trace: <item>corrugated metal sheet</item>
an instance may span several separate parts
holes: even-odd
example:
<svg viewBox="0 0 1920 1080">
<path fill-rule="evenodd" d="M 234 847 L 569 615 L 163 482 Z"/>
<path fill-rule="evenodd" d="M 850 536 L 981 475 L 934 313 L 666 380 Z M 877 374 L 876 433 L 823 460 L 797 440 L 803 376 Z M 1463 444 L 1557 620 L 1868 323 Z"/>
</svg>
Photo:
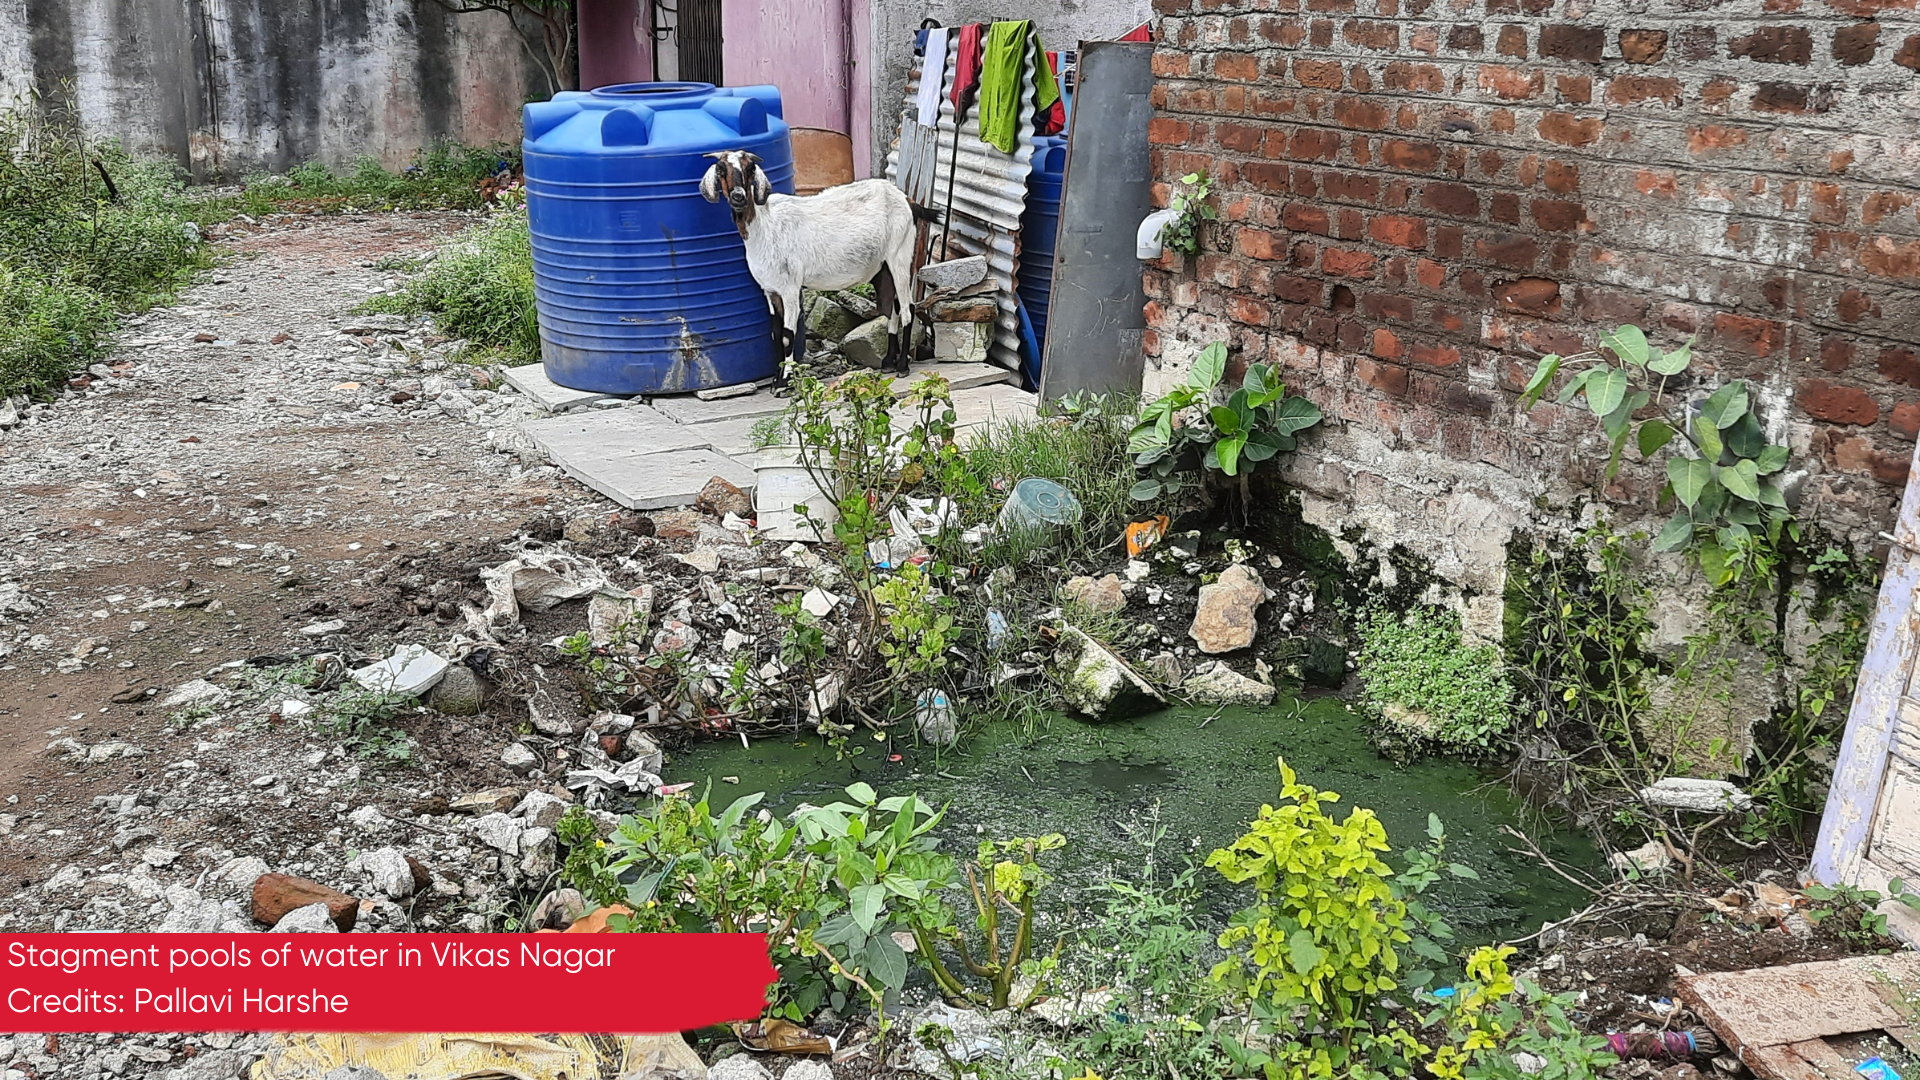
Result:
<svg viewBox="0 0 1920 1080">
<path fill-rule="evenodd" d="M 901 117 L 901 132 L 887 158 L 887 176 L 921 206 L 947 211 L 949 176 L 953 181 L 951 256 L 986 254 L 1000 312 L 988 357 L 1000 366 L 1019 370 L 1020 338 L 1014 291 L 1020 248 L 1020 224 L 1033 152 L 1034 64 L 1046 62 L 1037 52 L 1037 35 L 1029 35 L 1029 54 L 1020 95 L 1019 124 L 1013 153 L 1006 153 L 980 139 L 977 102 L 959 131 L 956 173 L 955 168 L 954 107 L 945 92 L 942 96 L 939 125 L 931 130 L 917 123 L 916 99 L 921 64 L 911 66 Z M 952 86 L 957 55 L 950 49 L 942 83 L 943 91 Z M 933 137 L 931 176 L 926 166 L 928 149 L 924 141 L 929 131 Z M 941 232 L 935 230 L 929 243 L 937 244 Z"/>
</svg>

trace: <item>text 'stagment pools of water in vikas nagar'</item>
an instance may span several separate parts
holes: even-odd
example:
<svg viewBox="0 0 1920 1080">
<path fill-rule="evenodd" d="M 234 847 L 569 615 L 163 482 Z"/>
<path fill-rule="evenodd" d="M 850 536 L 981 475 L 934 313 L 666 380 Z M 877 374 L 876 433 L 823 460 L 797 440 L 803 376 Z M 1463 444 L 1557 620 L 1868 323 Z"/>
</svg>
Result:
<svg viewBox="0 0 1920 1080">
<path fill-rule="evenodd" d="M 558 935 L 419 934 L 345 940 L 272 938 L 253 934 L 0 935 L 0 967 L 5 973 L 0 1031 L 71 1032 L 246 1030 L 409 1032 L 482 1029 L 624 1034 L 674 1031 L 760 1015 L 767 986 L 775 979 L 762 936 L 749 934 L 605 934 L 587 941 Z M 496 985 L 512 994 L 474 993 Z"/>
</svg>

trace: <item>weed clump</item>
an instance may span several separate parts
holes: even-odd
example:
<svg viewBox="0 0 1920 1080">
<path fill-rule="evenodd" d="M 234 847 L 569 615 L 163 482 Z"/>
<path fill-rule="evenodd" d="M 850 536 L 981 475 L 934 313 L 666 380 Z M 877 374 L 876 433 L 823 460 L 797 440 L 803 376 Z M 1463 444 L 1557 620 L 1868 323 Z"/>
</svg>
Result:
<svg viewBox="0 0 1920 1080">
<path fill-rule="evenodd" d="M 1433 609 L 1417 608 L 1403 617 L 1382 611 L 1374 613 L 1365 623 L 1357 671 L 1364 683 L 1363 702 L 1379 723 L 1378 739 L 1384 752 L 1405 758 L 1429 751 L 1473 754 L 1490 750 L 1509 729 L 1512 689 L 1503 670 L 1497 646 L 1464 647 L 1457 617 Z"/>
<path fill-rule="evenodd" d="M 523 362 L 540 360 L 540 338 L 535 306 L 531 241 L 526 209 L 523 203 L 498 212 L 445 248 L 423 274 L 406 284 L 400 291 L 373 299 L 363 310 L 408 315 L 432 314 L 443 332 Z"/>
<path fill-rule="evenodd" d="M 345 212 L 391 210 L 472 210 L 484 208 L 519 168 L 519 149 L 511 146 L 473 147 L 442 139 L 416 152 L 412 164 L 397 172 L 389 171 L 374 157 L 363 155 L 349 168 L 337 171 L 319 162 L 309 162 L 281 175 L 256 174 L 248 177 L 238 207 L 246 213 L 266 214 L 294 208 L 318 212 Z"/>
</svg>

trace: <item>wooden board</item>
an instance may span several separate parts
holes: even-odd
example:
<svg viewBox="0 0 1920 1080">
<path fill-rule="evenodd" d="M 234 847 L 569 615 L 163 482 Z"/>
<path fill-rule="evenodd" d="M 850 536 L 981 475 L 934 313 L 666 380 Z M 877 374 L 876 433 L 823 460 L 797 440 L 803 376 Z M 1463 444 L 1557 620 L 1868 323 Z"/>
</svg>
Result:
<svg viewBox="0 0 1920 1080">
<path fill-rule="evenodd" d="M 1885 1000 L 1889 982 L 1908 988 L 1920 988 L 1920 955 L 1905 953 L 1891 956 L 1857 958 L 1724 973 L 1682 975 L 1678 981 L 1680 997 L 1757 1073 L 1763 1064 L 1776 1065 L 1782 1070 L 1761 1075 L 1799 1076 L 1787 1068 L 1793 1060 L 1807 1061 L 1805 1055 L 1791 1052 L 1785 1057 L 1770 1051 L 1833 1036 L 1903 1027 L 1909 1019 Z"/>
</svg>

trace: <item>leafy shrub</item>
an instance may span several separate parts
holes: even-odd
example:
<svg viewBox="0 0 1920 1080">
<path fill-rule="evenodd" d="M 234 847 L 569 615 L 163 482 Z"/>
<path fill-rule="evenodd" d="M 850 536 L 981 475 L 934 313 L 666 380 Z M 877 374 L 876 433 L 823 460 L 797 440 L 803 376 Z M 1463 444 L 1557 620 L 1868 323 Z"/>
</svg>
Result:
<svg viewBox="0 0 1920 1080">
<path fill-rule="evenodd" d="M 895 1000 L 908 975 L 908 957 L 890 935 L 908 928 L 908 911 L 954 877 L 953 859 L 937 852 L 929 834 L 941 817 L 913 795 L 880 799 L 870 786 L 858 782 L 844 790 L 853 801 L 802 808 L 785 820 L 754 810 L 765 793 L 742 796 L 714 817 L 705 798 L 667 797 L 647 815 L 625 817 L 596 861 L 575 860 L 570 850 L 566 876 L 585 892 L 605 899 L 617 890 L 631 914 L 609 920 L 614 930 L 764 932 L 781 982 L 774 993 L 773 1010 L 799 1022 L 825 1004 L 843 1012 L 857 989 L 875 1005 Z"/>
<path fill-rule="evenodd" d="M 1217 342 L 1206 347 L 1195 360 L 1184 383 L 1143 407 L 1128 446 L 1144 476 L 1133 485 L 1132 497 L 1143 501 L 1178 492 L 1196 482 L 1190 474 L 1217 474 L 1230 478 L 1241 477 L 1275 455 L 1295 450 L 1297 433 L 1319 423 L 1323 416 L 1317 406 L 1303 397 L 1288 395 L 1272 364 L 1250 364 L 1241 386 L 1222 404 L 1215 404 L 1215 392 L 1224 377 L 1227 358 L 1226 344 Z"/>
<path fill-rule="evenodd" d="M 1531 982 L 1517 981 L 1509 972 L 1506 961 L 1515 951 L 1512 947 L 1485 947 L 1476 950 L 1466 961 L 1466 976 L 1425 1020 L 1424 1027 L 1442 1035 L 1426 1068 L 1434 1080 L 1519 1080 L 1524 1076 L 1537 1076 L 1547 1080 L 1584 1080 L 1617 1063 L 1605 1037 L 1581 1034 L 1568 1013 L 1579 1001 L 1572 995 L 1550 995 Z M 1523 1070 L 1515 1057 L 1522 1052 L 1539 1060 Z"/>
<path fill-rule="evenodd" d="M 1028 1007 L 1046 988 L 1057 958 L 1034 959 L 1033 933 L 1036 895 L 1052 877 L 1039 865 L 1040 854 L 1065 847 L 1065 837 L 1055 833 L 1042 836 L 980 841 L 974 860 L 965 867 L 967 893 L 974 905 L 974 924 L 982 941 L 972 948 L 957 926 L 952 908 L 939 893 L 930 893 L 913 908 L 913 931 L 919 956 L 944 994 L 998 1010 Z M 986 993 L 970 991 L 944 962 L 934 945 L 945 944 L 956 951 L 964 971 L 989 984 Z M 1003 953 L 1000 920 L 1006 913 L 1016 917 Z M 1017 978 L 1029 980 L 1030 988 L 1018 1003 L 1010 997 Z"/>
<path fill-rule="evenodd" d="M 316 161 L 297 166 L 283 176 L 257 175 L 248 178 L 241 200 L 241 208 L 253 213 L 271 213 L 291 204 L 308 210 L 337 211 L 412 209 L 478 209 L 487 206 L 496 186 L 489 179 L 518 171 L 520 155 L 518 146 L 472 147 L 444 139 L 416 152 L 411 165 L 398 172 L 387 171 L 375 157 L 361 155 L 350 168 L 336 171 Z"/>
<path fill-rule="evenodd" d="M 535 306 L 531 241 L 525 204 L 498 212 L 444 248 L 423 274 L 407 283 L 400 291 L 370 300 L 364 310 L 413 315 L 433 314 L 443 332 L 527 362 L 540 360 L 540 336 Z"/>
<path fill-rule="evenodd" d="M 1464 752 L 1485 750 L 1509 730 L 1511 687 L 1503 670 L 1499 648 L 1491 645 L 1471 648 L 1463 646 L 1457 616 L 1423 607 L 1400 617 L 1384 611 L 1375 612 L 1362 627 L 1363 642 L 1356 670 L 1364 682 L 1363 699 L 1369 711 L 1382 721 L 1390 750 Z"/>
<path fill-rule="evenodd" d="M 58 286 L 26 270 L 0 264 L 0 397 L 19 391 L 36 392 L 58 387 L 70 374 L 98 360 L 106 351 L 106 335 L 112 330 L 114 315 L 110 304 L 98 292 L 80 286 Z"/>
</svg>

